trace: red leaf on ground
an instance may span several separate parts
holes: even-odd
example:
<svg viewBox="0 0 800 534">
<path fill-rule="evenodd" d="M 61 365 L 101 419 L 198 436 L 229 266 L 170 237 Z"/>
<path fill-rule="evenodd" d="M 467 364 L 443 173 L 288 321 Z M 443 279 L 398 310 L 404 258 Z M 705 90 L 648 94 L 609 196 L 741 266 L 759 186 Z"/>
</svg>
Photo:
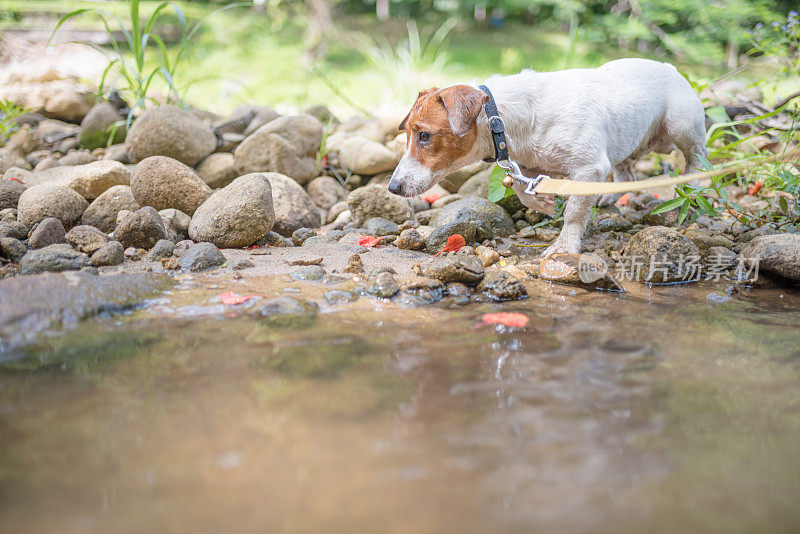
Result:
<svg viewBox="0 0 800 534">
<path fill-rule="evenodd" d="M 616 201 L 616 205 L 621 206 L 626 206 L 629 201 L 629 196 L 627 193 L 623 195 Z"/>
<path fill-rule="evenodd" d="M 498 313 L 490 313 L 482 315 L 482 322 L 489 324 L 499 324 L 510 327 L 522 327 L 526 326 L 530 319 L 524 314 L 512 312 L 500 312 Z"/>
<path fill-rule="evenodd" d="M 14 177 L 10 177 L 9 180 L 14 181 L 20 183 L 24 185 L 24 183 L 23 181 L 19 179 Z"/>
<path fill-rule="evenodd" d="M 762 188 L 763 184 L 762 180 L 758 180 L 753 183 L 753 184 L 748 190 L 748 195 L 754 195 Z"/>
<path fill-rule="evenodd" d="M 365 247 L 369 248 L 373 248 L 381 243 L 381 238 L 377 237 L 367 236 L 361 236 L 358 240 L 358 244 Z"/>
<path fill-rule="evenodd" d="M 254 245 L 256 244 L 244 247 L 243 246 L 243 250 L 250 250 L 259 248 L 259 245 Z"/>
<path fill-rule="evenodd" d="M 659 195 L 657 193 L 653 193 L 653 196 L 657 199 L 659 199 Z"/>
<path fill-rule="evenodd" d="M 434 193 L 429 193 L 423 196 L 422 195 L 422 199 L 430 204 L 432 204 L 442 197 L 438 194 Z"/>
<path fill-rule="evenodd" d="M 236 295 L 231 290 L 220 295 L 221 300 L 224 305 L 234 305 L 243 303 L 251 299 L 256 297 L 256 295 Z"/>
<path fill-rule="evenodd" d="M 456 251 L 461 249 L 466 243 L 464 237 L 459 234 L 455 234 L 448 237 L 447 243 L 445 245 L 435 256 L 437 256 L 445 252 Z"/>
</svg>

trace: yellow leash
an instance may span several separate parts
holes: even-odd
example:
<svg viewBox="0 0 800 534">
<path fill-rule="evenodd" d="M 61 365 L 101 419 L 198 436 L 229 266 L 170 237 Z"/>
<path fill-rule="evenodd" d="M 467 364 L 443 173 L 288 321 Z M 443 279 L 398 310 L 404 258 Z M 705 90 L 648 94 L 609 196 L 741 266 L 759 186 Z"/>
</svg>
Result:
<svg viewBox="0 0 800 534">
<path fill-rule="evenodd" d="M 702 180 L 739 172 L 757 167 L 765 164 L 789 161 L 793 158 L 800 155 L 800 145 L 790 151 L 783 154 L 771 155 L 741 163 L 727 166 L 711 171 L 691 173 L 676 177 L 663 175 L 635 182 L 587 182 L 564 179 L 556 179 L 545 176 L 535 187 L 535 194 L 574 195 L 588 196 L 610 193 L 620 193 L 638 191 L 655 187 L 676 185 L 696 180 Z"/>
</svg>

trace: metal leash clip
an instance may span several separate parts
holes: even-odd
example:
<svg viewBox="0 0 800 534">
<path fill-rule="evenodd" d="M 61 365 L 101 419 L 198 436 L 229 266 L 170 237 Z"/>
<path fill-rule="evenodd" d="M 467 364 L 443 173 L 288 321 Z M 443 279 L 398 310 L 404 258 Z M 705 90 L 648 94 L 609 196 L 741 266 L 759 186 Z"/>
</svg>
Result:
<svg viewBox="0 0 800 534">
<path fill-rule="evenodd" d="M 497 164 L 506 171 L 506 177 L 503 181 L 503 185 L 508 188 L 512 187 L 514 181 L 527 185 L 524 194 L 536 195 L 535 187 L 547 176 L 543 174 L 540 174 L 534 178 L 528 177 L 523 175 L 517 163 L 510 159 L 504 162 L 497 161 Z"/>
</svg>

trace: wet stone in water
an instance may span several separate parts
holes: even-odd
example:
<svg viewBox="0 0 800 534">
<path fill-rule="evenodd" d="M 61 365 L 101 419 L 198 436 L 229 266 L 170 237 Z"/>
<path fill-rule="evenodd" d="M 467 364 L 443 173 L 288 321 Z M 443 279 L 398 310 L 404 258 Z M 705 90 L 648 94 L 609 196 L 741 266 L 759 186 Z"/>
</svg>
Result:
<svg viewBox="0 0 800 534">
<path fill-rule="evenodd" d="M 522 282 L 511 275 L 503 271 L 489 271 L 484 277 L 478 286 L 477 289 L 493 300 L 501 301 L 516 300 L 527 296 L 527 292 Z"/>
<path fill-rule="evenodd" d="M 319 281 L 324 277 L 326 273 L 325 269 L 318 265 L 308 265 L 295 270 L 290 275 L 293 279 L 308 281 Z"/>
<path fill-rule="evenodd" d="M 391 298 L 397 294 L 400 289 L 392 274 L 388 272 L 380 272 L 373 280 L 367 290 L 371 294 L 381 298 Z"/>
<path fill-rule="evenodd" d="M 469 285 L 476 285 L 484 276 L 484 268 L 482 263 L 475 255 L 456 255 L 454 256 L 444 256 L 433 259 L 425 268 L 425 275 L 431 278 L 435 278 L 443 283 L 459 282 Z"/>
<path fill-rule="evenodd" d="M 73 270 L 78 270 L 89 265 L 89 259 L 87 255 L 77 251 L 67 244 L 55 244 L 36 250 L 32 250 L 25 254 L 20 263 L 20 267 L 22 274 L 33 274 L 45 272 L 57 272 Z"/>
<path fill-rule="evenodd" d="M 260 304 L 256 312 L 268 326 L 299 328 L 304 328 L 313 325 L 318 312 L 318 307 L 315 303 L 303 301 L 292 297 L 286 296 L 268 300 Z"/>
</svg>

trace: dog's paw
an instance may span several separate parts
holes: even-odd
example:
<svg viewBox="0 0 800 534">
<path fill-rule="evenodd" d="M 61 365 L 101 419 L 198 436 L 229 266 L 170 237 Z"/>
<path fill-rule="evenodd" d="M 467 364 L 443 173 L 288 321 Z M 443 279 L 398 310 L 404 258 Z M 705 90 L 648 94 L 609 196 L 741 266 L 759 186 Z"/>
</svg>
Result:
<svg viewBox="0 0 800 534">
<path fill-rule="evenodd" d="M 617 200 L 622 197 L 622 193 L 609 193 L 601 196 L 597 203 L 597 207 L 606 207 L 611 206 L 615 204 Z"/>
<path fill-rule="evenodd" d="M 571 242 L 565 239 L 562 239 L 560 235 L 551 246 L 546 248 L 542 254 L 542 257 L 546 257 L 553 254 L 562 253 L 578 254 L 580 251 L 580 242 Z"/>
</svg>

